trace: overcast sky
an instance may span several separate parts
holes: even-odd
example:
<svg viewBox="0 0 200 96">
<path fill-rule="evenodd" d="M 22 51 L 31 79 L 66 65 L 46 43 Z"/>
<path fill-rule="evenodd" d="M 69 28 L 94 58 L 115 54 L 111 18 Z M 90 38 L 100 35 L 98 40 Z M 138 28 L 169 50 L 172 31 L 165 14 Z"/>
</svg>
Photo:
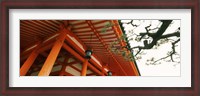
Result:
<svg viewBox="0 0 200 96">
<path fill-rule="evenodd" d="M 155 48 L 150 50 L 144 50 L 142 51 L 146 54 L 140 55 L 141 59 L 136 60 L 137 64 L 138 67 L 141 74 L 141 76 L 180 76 L 180 69 L 181 63 L 167 62 L 162 60 L 160 63 L 161 64 L 154 65 L 148 64 L 147 60 L 153 57 L 155 58 L 155 60 L 159 59 L 159 58 L 167 56 L 166 53 L 172 50 L 171 47 L 172 47 L 171 43 L 166 43 L 164 44 L 163 44 L 156 49 Z M 145 27 L 150 25 L 149 24 L 153 25 L 149 28 L 154 28 L 159 27 L 163 24 L 157 20 L 134 20 L 134 24 L 140 25 L 138 26 L 140 27 L 135 27 L 133 28 L 130 24 L 128 25 L 125 24 L 123 25 L 127 34 L 130 35 L 129 31 L 130 32 L 132 31 L 137 34 L 141 32 L 146 32 Z M 167 28 L 164 34 L 172 33 L 176 31 L 180 25 L 180 20 L 173 20 L 172 24 Z M 143 46 L 143 41 L 139 42 L 137 42 L 133 39 L 134 40 L 130 41 L 130 44 L 133 48 L 133 46 L 137 46 L 139 45 Z M 180 53 L 180 42 L 177 43 L 176 51 L 179 55 Z M 174 56 L 175 60 L 180 62 L 180 58 L 177 58 L 180 56 Z M 126 22 L 130 20 L 122 20 L 122 22 Z M 177 40 L 176 36 L 175 38 L 172 38 L 170 39 Z M 132 38 L 134 38 L 137 36 L 133 35 Z M 134 53 L 136 53 L 137 49 L 136 50 L 135 48 Z M 167 59 L 165 60 L 171 60 L 169 59 L 171 58 Z M 148 42 L 151 42 L 151 38 L 150 41 Z M 157 31 L 156 29 L 155 32 Z"/>
</svg>

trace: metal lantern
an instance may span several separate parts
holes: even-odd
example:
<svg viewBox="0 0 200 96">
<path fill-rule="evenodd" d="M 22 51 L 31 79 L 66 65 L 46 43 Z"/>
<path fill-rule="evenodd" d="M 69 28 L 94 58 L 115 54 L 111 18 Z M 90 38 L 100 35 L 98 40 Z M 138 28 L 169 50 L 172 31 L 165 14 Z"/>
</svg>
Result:
<svg viewBox="0 0 200 96">
<path fill-rule="evenodd" d="M 108 76 L 112 76 L 112 72 L 110 71 L 107 72 Z"/>
<path fill-rule="evenodd" d="M 90 59 L 92 54 L 92 50 L 86 50 L 85 53 L 86 55 L 84 56 L 88 59 Z"/>
</svg>

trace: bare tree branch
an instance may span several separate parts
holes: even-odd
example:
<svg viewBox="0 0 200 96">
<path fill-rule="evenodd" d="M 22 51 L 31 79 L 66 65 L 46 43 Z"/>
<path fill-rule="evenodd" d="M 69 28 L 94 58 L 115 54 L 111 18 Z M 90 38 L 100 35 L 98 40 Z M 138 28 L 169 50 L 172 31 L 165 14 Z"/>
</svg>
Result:
<svg viewBox="0 0 200 96">
<path fill-rule="evenodd" d="M 165 59 L 169 57 L 171 58 L 172 62 L 176 62 L 173 60 L 173 56 L 176 52 L 175 48 L 175 44 L 179 42 L 180 41 L 180 37 L 179 39 L 172 43 L 172 50 L 168 55 L 157 60 L 152 63 L 153 64 L 154 64 L 159 61 Z"/>
<path fill-rule="evenodd" d="M 153 41 L 151 43 L 147 44 L 146 45 L 144 41 L 144 46 L 141 46 L 133 47 L 134 50 L 134 48 L 145 49 L 150 49 L 155 45 L 157 44 L 157 41 L 161 39 L 162 35 L 168 27 L 172 21 L 173 20 L 166 20 L 162 21 L 163 23 L 157 32 L 153 34 L 151 34 L 147 31 L 148 32 L 144 35 L 147 35 L 153 38 Z M 150 25 L 145 28 L 147 29 Z"/>
<path fill-rule="evenodd" d="M 152 61 L 153 63 L 154 64 L 161 60 L 169 58 L 172 62 L 176 62 L 176 59 L 172 57 L 175 57 L 173 56 L 178 54 L 177 53 L 175 49 L 176 45 L 180 40 L 180 26 L 176 31 L 172 32 L 174 33 L 164 34 L 167 28 L 171 26 L 170 25 L 172 22 L 172 20 L 160 20 L 159 27 L 151 28 L 153 26 L 150 24 L 145 27 L 146 32 L 141 32 L 136 34 L 135 32 L 132 32 L 132 34 L 128 36 L 124 33 L 125 35 L 121 36 L 123 37 L 119 39 L 121 40 L 119 41 L 124 40 L 127 44 L 120 49 L 124 49 L 125 48 L 133 52 L 133 50 L 138 49 L 138 50 L 135 55 L 135 58 L 137 55 L 141 55 L 142 50 L 146 50 L 151 49 L 155 46 L 156 46 L 155 48 L 161 45 L 162 44 L 170 42 L 172 45 L 171 51 L 165 56 L 155 61 L 154 60 Z M 135 39 L 138 43 L 140 40 L 143 44 L 143 46 L 139 45 L 140 46 L 135 46 L 131 48 L 132 47 L 128 46 L 128 42 L 132 40 L 133 40 L 132 36 L 136 36 Z M 121 24 L 122 30 L 126 31 L 124 29 L 124 27 L 122 27 L 122 24 L 130 24 L 135 28 L 139 26 L 139 25 L 134 24 L 133 20 L 129 21 L 131 22 L 119 22 L 120 26 Z M 169 37 L 176 37 L 179 39 L 175 40 Z M 161 23 L 162 21 L 162 25 Z"/>
<path fill-rule="evenodd" d="M 133 23 L 134 20 L 130 20 L 132 21 L 125 23 L 125 22 L 122 24 L 130 24 L 134 27 L 136 27 L 140 26 Z"/>
<path fill-rule="evenodd" d="M 163 39 L 161 38 L 165 38 L 174 37 L 172 36 L 180 37 L 180 32 L 178 31 L 170 34 L 163 35 L 159 38 Z"/>
</svg>

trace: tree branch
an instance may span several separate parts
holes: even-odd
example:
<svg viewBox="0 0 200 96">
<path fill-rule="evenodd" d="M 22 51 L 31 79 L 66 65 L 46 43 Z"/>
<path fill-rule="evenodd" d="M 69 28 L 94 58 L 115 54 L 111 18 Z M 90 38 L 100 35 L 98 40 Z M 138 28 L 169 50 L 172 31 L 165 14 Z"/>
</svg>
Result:
<svg viewBox="0 0 200 96">
<path fill-rule="evenodd" d="M 179 39 L 172 43 L 172 51 L 169 53 L 170 54 L 157 60 L 152 63 L 153 64 L 154 64 L 159 61 L 165 59 L 169 57 L 171 58 L 172 62 L 176 62 L 173 60 L 173 56 L 176 52 L 175 48 L 175 44 L 179 42 L 180 41 L 180 37 Z"/>
<path fill-rule="evenodd" d="M 134 47 L 132 49 L 136 48 L 143 49 L 150 49 L 155 45 L 156 45 L 158 40 L 160 40 L 162 35 L 168 27 L 172 21 L 173 20 L 164 20 L 162 21 L 163 23 L 157 32 L 152 35 L 153 34 L 149 35 L 148 32 L 148 30 L 146 34 L 154 39 L 153 40 L 152 42 L 148 44 L 144 44 L 144 46 L 140 46 Z M 146 30 L 149 26 L 150 27 L 150 25 L 146 27 Z"/>
<path fill-rule="evenodd" d="M 133 20 L 130 20 L 132 21 L 125 23 L 124 21 L 123 24 L 130 24 L 134 27 L 138 27 L 140 25 L 133 24 Z"/>
<path fill-rule="evenodd" d="M 180 37 L 180 32 L 179 31 L 169 34 L 163 35 L 160 37 L 161 39 L 165 38 L 174 37 L 172 36 Z"/>
<path fill-rule="evenodd" d="M 160 20 L 161 23 L 162 21 L 162 25 L 159 27 L 155 27 L 157 28 L 150 29 L 151 25 L 151 24 L 145 27 L 146 32 L 140 32 L 139 34 L 133 33 L 132 34 L 132 35 L 127 36 L 123 36 L 123 39 L 127 39 L 127 41 L 125 42 L 129 43 L 127 42 L 133 39 L 128 37 L 130 37 L 134 35 L 135 35 L 137 40 L 135 41 L 141 41 L 142 39 L 143 43 L 143 46 L 136 46 L 131 48 L 126 46 L 121 47 L 124 48 L 125 48 L 131 51 L 136 48 L 138 48 L 138 50 L 135 55 L 136 56 L 141 53 L 142 50 L 152 49 L 154 46 L 155 45 L 159 46 L 160 45 L 158 43 L 163 41 L 159 41 L 163 39 L 166 40 L 167 43 L 169 39 L 172 46 L 171 53 L 170 51 L 167 55 L 167 56 L 161 58 L 155 61 L 153 60 L 152 62 L 156 63 L 157 62 L 164 59 L 169 58 L 170 58 L 172 62 L 176 62 L 176 59 L 174 60 L 173 56 L 176 55 L 176 49 L 175 51 L 176 43 L 178 43 L 180 40 L 180 38 L 179 38 L 175 41 L 176 40 L 171 40 L 169 37 L 180 37 L 180 27 L 173 33 L 171 33 L 163 35 L 168 27 L 169 27 L 172 21 L 173 20 Z M 123 23 L 124 24 L 130 24 L 134 27 L 138 27 L 138 25 L 135 25 L 133 22 L 133 20 L 129 21 L 131 22 Z M 151 42 L 147 42 L 147 41 L 150 37 L 151 38 Z M 152 30 L 157 31 L 155 32 L 151 32 Z M 124 30 L 124 28 L 121 29 Z M 122 39 L 121 37 L 120 40 Z"/>
</svg>

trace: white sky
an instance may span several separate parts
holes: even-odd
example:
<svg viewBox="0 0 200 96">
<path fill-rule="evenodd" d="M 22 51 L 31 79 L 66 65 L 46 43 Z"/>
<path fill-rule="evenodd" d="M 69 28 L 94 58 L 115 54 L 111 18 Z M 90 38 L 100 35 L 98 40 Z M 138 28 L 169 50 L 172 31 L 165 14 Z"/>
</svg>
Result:
<svg viewBox="0 0 200 96">
<path fill-rule="evenodd" d="M 172 50 L 171 47 L 172 47 L 171 43 L 167 43 L 160 45 L 157 49 L 145 50 L 142 51 L 147 54 L 140 55 L 142 58 L 138 60 L 137 61 L 136 59 L 137 65 L 141 74 L 141 76 L 180 76 L 180 69 L 181 63 L 177 63 L 171 62 L 161 61 L 161 64 L 153 65 L 147 65 L 147 59 L 149 59 L 153 57 L 156 58 L 155 60 L 159 59 L 163 57 L 167 56 L 167 52 Z M 139 27 L 135 27 L 133 28 L 130 24 L 128 25 L 123 25 L 125 28 L 127 35 L 131 30 L 135 33 L 146 32 L 145 27 L 149 25 L 151 23 L 152 27 L 151 25 L 150 29 L 161 26 L 162 22 L 161 24 L 158 20 L 134 20 L 134 24 L 140 25 Z M 172 24 L 167 28 L 164 34 L 167 34 L 175 32 L 178 27 L 180 27 L 180 20 L 173 20 Z M 135 41 L 135 39 L 134 38 L 131 42 L 130 40 L 130 44 L 133 48 L 133 46 L 139 46 L 137 45 L 144 46 L 143 41 L 139 42 L 139 43 Z M 176 48 L 176 52 L 180 54 L 180 43 L 179 41 Z M 176 59 L 173 60 L 180 61 L 180 58 Z M 170 39 L 177 40 L 176 36 L 175 38 L 172 38 Z M 124 20 L 121 22 L 125 22 L 129 20 Z M 134 35 L 131 37 L 135 38 L 136 36 Z M 136 53 L 135 51 L 138 49 L 134 50 L 134 53 Z M 166 60 L 170 60 L 170 57 L 169 59 Z M 174 58 L 176 58 L 175 55 Z M 157 31 L 156 29 L 155 31 Z"/>
</svg>

